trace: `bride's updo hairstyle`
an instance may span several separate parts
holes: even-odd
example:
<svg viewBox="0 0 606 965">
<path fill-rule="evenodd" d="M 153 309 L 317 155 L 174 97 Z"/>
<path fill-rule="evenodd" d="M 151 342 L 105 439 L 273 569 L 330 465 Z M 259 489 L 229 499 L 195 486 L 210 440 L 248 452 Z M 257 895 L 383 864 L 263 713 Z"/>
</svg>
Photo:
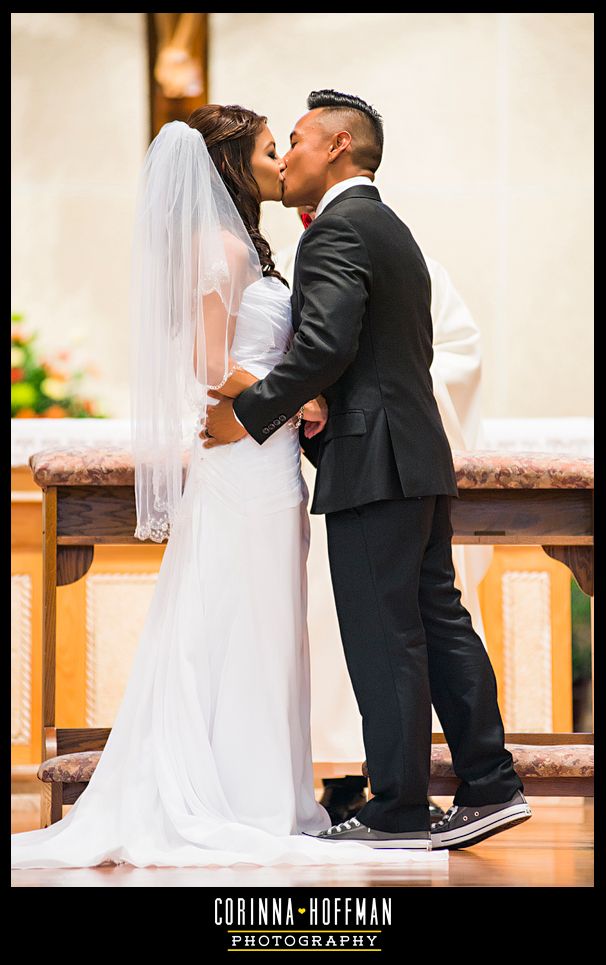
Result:
<svg viewBox="0 0 606 965">
<path fill-rule="evenodd" d="M 269 244 L 259 230 L 261 201 L 257 183 L 252 174 L 251 161 L 257 135 L 268 119 L 238 105 L 225 105 L 209 104 L 194 110 L 187 119 L 187 124 L 201 133 L 210 155 L 238 211 L 256 249 L 264 276 L 275 276 L 288 287 L 288 283 L 275 267 Z"/>
</svg>

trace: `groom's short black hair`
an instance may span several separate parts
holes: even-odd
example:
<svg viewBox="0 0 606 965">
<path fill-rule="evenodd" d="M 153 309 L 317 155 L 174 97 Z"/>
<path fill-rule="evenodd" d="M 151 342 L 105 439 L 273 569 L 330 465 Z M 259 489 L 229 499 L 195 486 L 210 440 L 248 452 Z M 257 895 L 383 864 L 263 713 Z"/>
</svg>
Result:
<svg viewBox="0 0 606 965">
<path fill-rule="evenodd" d="M 319 108 L 346 113 L 348 123 L 354 123 L 358 128 L 357 137 L 353 136 L 357 142 L 352 148 L 352 160 L 361 167 L 368 168 L 375 173 L 382 159 L 383 145 L 384 138 L 382 117 L 373 107 L 357 96 L 346 94 L 330 89 L 324 89 L 317 91 L 312 91 L 307 98 L 307 106 L 309 111 Z"/>
</svg>

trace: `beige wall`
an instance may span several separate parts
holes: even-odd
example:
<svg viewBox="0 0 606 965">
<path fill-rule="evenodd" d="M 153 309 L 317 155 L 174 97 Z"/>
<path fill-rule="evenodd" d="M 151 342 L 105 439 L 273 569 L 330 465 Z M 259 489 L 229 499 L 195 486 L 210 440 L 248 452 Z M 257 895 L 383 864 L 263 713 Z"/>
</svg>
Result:
<svg viewBox="0 0 606 965">
<path fill-rule="evenodd" d="M 240 102 L 266 115 L 283 152 L 295 119 L 303 113 L 310 89 L 329 87 L 358 94 L 382 112 L 385 125 L 385 155 L 375 182 L 384 199 L 410 227 L 423 251 L 446 266 L 484 335 L 483 397 L 486 417 L 592 415 L 592 90 L 593 18 L 591 14 L 496 14 L 492 13 L 364 14 L 265 14 L 213 14 L 211 38 L 210 97 L 220 103 Z M 263 222 L 275 250 L 295 239 L 298 231 L 294 213 L 268 203 Z"/>
<path fill-rule="evenodd" d="M 211 14 L 210 97 L 220 103 L 239 102 L 265 113 L 283 151 L 294 120 L 305 110 L 305 98 L 312 88 L 333 87 L 359 94 L 378 108 L 385 118 L 385 154 L 376 182 L 384 198 L 410 227 L 424 251 L 444 264 L 470 307 L 484 338 L 483 394 L 486 417 L 592 415 L 592 98 L 593 18 L 591 14 L 266 14 Z M 147 94 L 144 16 L 136 13 L 12 14 L 13 309 L 23 311 L 48 345 L 63 346 L 74 328 L 86 331 L 88 355 L 101 367 L 105 381 L 97 391 L 112 416 L 128 417 L 128 263 L 136 180 L 147 144 Z M 263 222 L 275 250 L 295 240 L 299 229 L 293 211 L 267 204 Z"/>
<path fill-rule="evenodd" d="M 12 13 L 12 70 L 13 286 L 11 302 L 13 310 L 22 311 L 47 348 L 61 347 L 82 332 L 87 338 L 79 350 L 100 368 L 104 378 L 90 387 L 110 416 L 129 417 L 127 328 L 130 248 L 137 176 L 147 145 L 147 68 L 143 14 L 116 13 Z"/>
</svg>

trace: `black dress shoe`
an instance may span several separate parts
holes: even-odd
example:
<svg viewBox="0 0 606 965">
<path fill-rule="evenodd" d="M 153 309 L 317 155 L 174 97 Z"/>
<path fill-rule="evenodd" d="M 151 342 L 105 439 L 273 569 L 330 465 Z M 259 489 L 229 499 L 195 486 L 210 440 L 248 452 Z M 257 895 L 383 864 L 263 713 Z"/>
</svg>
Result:
<svg viewBox="0 0 606 965">
<path fill-rule="evenodd" d="M 326 809 L 334 825 L 352 818 L 368 802 L 364 790 L 367 786 L 368 782 L 366 777 L 355 775 L 349 775 L 342 778 L 331 778 L 322 780 L 324 788 L 320 802 Z"/>
</svg>

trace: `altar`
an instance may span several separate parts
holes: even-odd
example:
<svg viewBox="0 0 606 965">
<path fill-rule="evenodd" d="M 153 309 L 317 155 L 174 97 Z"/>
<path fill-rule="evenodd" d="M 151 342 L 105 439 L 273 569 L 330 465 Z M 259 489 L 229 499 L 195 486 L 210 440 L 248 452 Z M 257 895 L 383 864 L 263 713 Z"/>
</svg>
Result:
<svg viewBox="0 0 606 965">
<path fill-rule="evenodd" d="M 76 445 L 73 434 L 60 437 L 66 445 L 47 446 L 30 455 L 28 471 L 34 487 L 25 494 L 40 497 L 42 545 L 41 649 L 38 668 L 41 679 L 39 734 L 36 759 L 47 764 L 46 777 L 37 772 L 48 792 L 44 810 L 46 822 L 57 820 L 59 793 L 55 775 L 50 774 L 48 765 L 66 754 L 84 754 L 91 773 L 110 728 L 90 719 L 91 693 L 85 701 L 88 711 L 67 727 L 64 715 L 59 726 L 57 714 L 57 690 L 67 689 L 59 671 L 64 640 L 57 637 L 57 588 L 83 586 L 97 554 L 112 548 L 152 557 L 146 589 L 151 592 L 164 545 L 145 543 L 135 539 L 134 470 L 127 436 L 128 422 L 111 426 L 104 420 L 72 420 L 89 422 L 76 431 L 86 433 L 87 445 Z M 452 503 L 453 543 L 488 544 L 496 546 L 541 547 L 545 555 L 566 565 L 585 594 L 593 595 L 593 459 L 571 453 L 490 450 L 453 453 L 460 497 Z M 574 773 L 569 774 L 566 793 L 593 793 L 588 761 L 593 735 L 568 732 L 506 733 L 510 745 L 568 744 L 577 754 Z M 443 735 L 434 733 L 436 771 L 432 779 L 432 793 L 454 793 L 457 781 L 450 772 Z M 62 804 L 75 799 L 86 782 L 86 769 L 78 775 L 85 780 L 60 782 Z M 562 793 L 561 784 L 541 774 L 538 764 L 536 793 Z M 95 685 L 96 666 L 87 654 L 84 690 Z M 79 617 L 86 630 L 91 615 L 82 611 Z M 124 591 L 133 578 L 123 572 Z M 114 445 L 105 444 L 109 431 L 113 431 Z M 113 573 L 113 583 L 116 590 L 119 574 Z M 114 442 L 122 429 L 121 446 Z M 82 659 L 72 647 L 72 659 Z M 124 674 L 130 661 L 125 653 Z M 71 684 L 78 679 L 72 668 Z"/>
</svg>

